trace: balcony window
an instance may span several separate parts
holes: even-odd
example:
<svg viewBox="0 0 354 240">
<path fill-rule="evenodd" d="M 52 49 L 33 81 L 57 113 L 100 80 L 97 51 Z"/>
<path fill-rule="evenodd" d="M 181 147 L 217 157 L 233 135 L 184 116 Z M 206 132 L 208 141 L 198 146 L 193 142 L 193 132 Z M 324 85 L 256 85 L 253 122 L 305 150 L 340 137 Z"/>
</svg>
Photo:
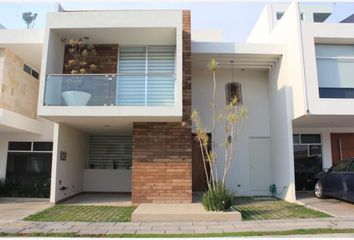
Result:
<svg viewBox="0 0 354 240">
<path fill-rule="evenodd" d="M 119 55 L 119 79 L 117 87 L 117 105 L 128 106 L 136 105 L 137 106 L 171 106 L 174 104 L 175 68 L 175 46 L 148 46 L 146 47 L 121 47 Z"/>
<path fill-rule="evenodd" d="M 320 98 L 354 98 L 354 45 L 344 45 L 322 44 L 316 44 L 316 55 L 317 69 L 319 88 L 319 94 Z"/>
<path fill-rule="evenodd" d="M 117 69 L 117 74 L 108 73 L 92 74 L 51 74 L 47 76 L 46 81 L 44 101 L 44 105 L 49 106 L 174 106 L 175 102 L 175 84 L 176 80 L 175 67 L 175 46 L 121 46 L 119 50 Z"/>
</svg>

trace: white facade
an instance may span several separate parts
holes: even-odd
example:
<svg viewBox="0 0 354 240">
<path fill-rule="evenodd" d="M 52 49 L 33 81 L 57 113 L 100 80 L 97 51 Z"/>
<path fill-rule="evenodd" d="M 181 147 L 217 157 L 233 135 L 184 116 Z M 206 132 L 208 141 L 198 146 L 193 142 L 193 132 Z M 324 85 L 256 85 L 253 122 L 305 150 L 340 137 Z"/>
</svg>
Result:
<svg viewBox="0 0 354 240">
<path fill-rule="evenodd" d="M 131 169 L 90 169 L 88 162 L 91 135 L 131 134 L 133 122 L 179 122 L 182 118 L 182 68 L 183 30 L 182 11 L 86 11 L 82 12 L 58 12 L 49 14 L 45 31 L 24 31 L 0 30 L 0 49 L 8 48 L 41 73 L 38 101 L 38 118 L 33 119 L 5 109 L 0 108 L 0 179 L 6 176 L 7 146 L 9 141 L 53 141 L 53 151 L 50 202 L 56 202 L 82 192 L 131 192 Z M 225 104 L 225 83 L 232 81 L 231 73 L 233 68 L 236 81 L 241 83 L 243 103 L 248 110 L 248 116 L 239 136 L 236 157 L 227 180 L 227 186 L 240 196 L 271 196 L 270 186 L 274 184 L 277 190 L 275 196 L 292 202 L 296 201 L 296 196 L 293 134 L 320 134 L 322 150 L 322 168 L 332 167 L 331 133 L 354 133 L 354 98 L 321 98 L 316 50 L 316 44 L 353 45 L 354 37 L 354 24 L 322 23 L 332 11 L 329 5 L 317 7 L 292 4 L 269 4 L 263 10 L 246 43 L 221 43 L 221 32 L 217 30 L 192 30 L 192 109 L 200 112 L 203 124 L 210 131 L 211 75 L 206 66 L 211 57 L 215 57 L 219 63 L 217 74 L 217 108 L 220 112 Z M 143 46 L 148 45 L 175 45 L 175 97 L 173 106 L 67 106 L 44 104 L 46 96 L 50 96 L 54 102 L 62 97 L 61 92 L 46 92 L 47 76 L 52 74 L 63 75 L 64 45 L 62 38 L 89 36 L 92 44 L 110 44 Z M 219 144 L 222 140 L 222 124 L 218 124 L 218 136 L 213 136 Z M 216 149 L 218 157 L 223 158 L 222 147 Z M 61 81 L 53 81 L 54 88 L 61 88 Z M 348 74 L 352 70 L 348 66 L 344 72 Z"/>
<path fill-rule="evenodd" d="M 120 121 L 124 120 L 125 124 L 131 123 L 135 121 L 180 121 L 182 116 L 182 11 L 94 11 L 90 12 L 63 12 L 51 13 L 48 15 L 45 33 L 40 89 L 38 107 L 38 112 L 40 116 L 44 116 L 53 120 L 58 120 L 78 125 L 72 119 L 82 118 L 103 116 L 108 117 L 106 124 L 114 125 L 116 120 Z M 156 106 L 152 107 L 146 106 L 91 106 L 89 109 L 83 106 L 44 106 L 46 76 L 49 74 L 62 74 L 63 68 L 64 45 L 61 41 L 62 38 L 75 38 L 86 36 L 90 38 L 89 42 L 93 44 L 118 44 L 119 46 L 130 45 L 142 46 L 154 44 L 155 45 L 176 45 L 175 68 L 176 77 L 175 88 L 175 100 L 173 106 Z M 101 123 L 97 123 L 95 127 Z"/>
</svg>

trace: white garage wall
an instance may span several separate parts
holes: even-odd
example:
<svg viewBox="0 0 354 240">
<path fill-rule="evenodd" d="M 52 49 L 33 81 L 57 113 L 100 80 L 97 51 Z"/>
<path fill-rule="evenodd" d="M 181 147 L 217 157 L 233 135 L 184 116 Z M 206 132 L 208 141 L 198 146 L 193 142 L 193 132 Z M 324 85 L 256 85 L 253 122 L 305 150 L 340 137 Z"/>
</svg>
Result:
<svg viewBox="0 0 354 240">
<path fill-rule="evenodd" d="M 227 187 L 235 191 L 236 195 L 269 195 L 270 193 L 268 189 L 270 182 L 264 190 L 252 191 L 250 185 L 250 171 L 249 151 L 249 139 L 258 137 L 262 138 L 266 138 L 270 136 L 269 119 L 269 106 L 268 83 L 268 78 L 267 71 L 263 70 L 249 70 L 243 71 L 237 70 L 235 73 L 236 81 L 241 82 L 242 88 L 243 103 L 248 109 L 248 116 L 242 129 L 238 139 L 238 147 L 236 151 L 236 158 L 231 168 L 227 182 Z M 192 109 L 200 112 L 202 121 L 209 131 L 211 128 L 211 115 L 210 106 L 212 90 L 212 76 L 207 68 L 203 69 L 192 68 Z M 217 110 L 221 111 L 225 105 L 225 83 L 231 81 L 231 69 L 219 69 L 216 74 L 217 80 L 217 91 L 216 95 L 217 101 Z M 223 142 L 223 124 L 218 124 L 216 140 L 219 144 Z M 223 160 L 223 151 L 222 146 L 218 146 L 216 151 L 220 159 Z M 219 164 L 220 171 L 224 167 Z M 264 181 L 264 179 L 259 178 L 258 181 Z M 271 173 L 268 173 L 270 180 Z"/>
<path fill-rule="evenodd" d="M 88 158 L 88 135 L 85 133 L 62 123 L 55 123 L 54 132 L 53 152 L 52 169 L 51 196 L 50 201 L 55 202 L 79 193 L 83 191 L 83 174 Z M 66 153 L 66 160 L 60 160 L 60 152 L 62 151 Z M 67 190 L 58 190 L 62 186 L 67 187 Z"/>
</svg>

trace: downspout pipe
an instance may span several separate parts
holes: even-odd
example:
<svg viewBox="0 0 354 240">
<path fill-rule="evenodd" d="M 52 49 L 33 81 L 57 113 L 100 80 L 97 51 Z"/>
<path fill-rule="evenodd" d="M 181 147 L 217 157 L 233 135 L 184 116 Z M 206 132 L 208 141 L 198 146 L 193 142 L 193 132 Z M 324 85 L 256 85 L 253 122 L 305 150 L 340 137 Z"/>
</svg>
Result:
<svg viewBox="0 0 354 240">
<path fill-rule="evenodd" d="M 308 91 L 307 87 L 306 70 L 304 53 L 303 40 L 302 28 L 302 24 L 300 16 L 301 12 L 300 11 L 300 7 L 299 2 L 296 2 L 296 12 L 297 12 L 296 16 L 298 24 L 298 31 L 300 36 L 299 37 L 301 59 L 302 59 L 301 69 L 304 81 L 304 86 L 303 84 L 305 96 L 305 103 L 306 115 L 309 116 L 310 112 L 308 101 Z"/>
</svg>

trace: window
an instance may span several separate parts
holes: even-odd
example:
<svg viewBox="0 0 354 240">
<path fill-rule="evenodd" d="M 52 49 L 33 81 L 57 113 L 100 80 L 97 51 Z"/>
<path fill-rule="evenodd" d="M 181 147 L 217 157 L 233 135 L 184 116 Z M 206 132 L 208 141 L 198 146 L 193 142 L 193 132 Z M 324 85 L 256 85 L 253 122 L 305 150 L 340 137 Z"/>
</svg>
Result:
<svg viewBox="0 0 354 240">
<path fill-rule="evenodd" d="M 52 151 L 53 145 L 53 143 L 51 142 L 33 142 L 33 151 Z"/>
<path fill-rule="evenodd" d="M 335 165 L 330 169 L 334 172 L 345 172 L 347 168 L 349 161 L 350 160 L 342 160 L 337 164 Z"/>
<path fill-rule="evenodd" d="M 300 135 L 301 139 L 301 143 L 305 144 L 316 143 L 321 143 L 321 136 L 318 134 L 302 134 Z"/>
<path fill-rule="evenodd" d="M 6 169 L 6 178 L 14 179 L 21 183 L 30 183 L 33 181 L 49 181 L 51 174 L 51 167 L 52 153 L 46 153 L 24 152 L 9 152 L 8 155 Z"/>
<path fill-rule="evenodd" d="M 96 169 L 130 169 L 132 164 L 132 136 L 90 136 L 89 141 L 89 168 Z"/>
<path fill-rule="evenodd" d="M 319 89 L 319 94 L 320 98 L 354 98 L 354 82 L 353 78 L 354 72 L 354 45 L 347 45 L 319 44 L 315 44 L 316 54 L 317 69 Z"/>
<path fill-rule="evenodd" d="M 325 22 L 325 20 L 332 14 L 330 13 L 313 13 L 313 18 L 314 22 L 318 22 L 320 23 Z"/>
<path fill-rule="evenodd" d="M 35 71 L 32 69 L 32 73 L 31 74 L 34 78 L 39 79 L 39 73 Z"/>
<path fill-rule="evenodd" d="M 314 184 L 315 184 L 313 180 L 315 175 L 322 170 L 322 153 L 321 134 L 293 134 L 294 154 L 295 179 L 296 190 L 313 190 Z"/>
<path fill-rule="evenodd" d="M 285 12 L 277 12 L 276 15 L 277 20 L 279 20 L 283 17 L 284 13 Z"/>
<path fill-rule="evenodd" d="M 52 142 L 31 142 L 17 141 L 13 141 L 8 143 L 8 149 L 6 169 L 6 178 L 14 180 L 17 182 L 25 184 L 42 183 L 48 184 L 51 175 L 52 147 Z"/>
<path fill-rule="evenodd" d="M 37 79 L 39 79 L 39 73 L 34 70 L 30 67 L 28 65 L 24 64 L 23 69 L 23 71 L 27 73 L 33 77 Z"/>
<path fill-rule="evenodd" d="M 23 69 L 26 73 L 31 74 L 31 68 L 27 65 L 25 63 Z"/>
<path fill-rule="evenodd" d="M 17 141 L 13 141 L 8 143 L 8 150 L 11 151 L 17 151 L 36 152 L 41 152 L 45 151 L 46 152 L 50 152 L 52 151 L 53 143 L 51 142 L 27 142 Z"/>
<path fill-rule="evenodd" d="M 8 146 L 8 150 L 19 151 L 31 151 L 32 146 L 32 142 L 9 142 Z"/>
<path fill-rule="evenodd" d="M 293 134 L 293 143 L 296 144 L 321 144 L 321 135 L 319 134 Z"/>
<path fill-rule="evenodd" d="M 175 46 L 163 46 L 125 47 L 120 47 L 118 73 L 119 71 L 119 77 L 117 87 L 117 105 L 126 106 L 170 106 L 174 105 L 175 92 Z"/>
</svg>

